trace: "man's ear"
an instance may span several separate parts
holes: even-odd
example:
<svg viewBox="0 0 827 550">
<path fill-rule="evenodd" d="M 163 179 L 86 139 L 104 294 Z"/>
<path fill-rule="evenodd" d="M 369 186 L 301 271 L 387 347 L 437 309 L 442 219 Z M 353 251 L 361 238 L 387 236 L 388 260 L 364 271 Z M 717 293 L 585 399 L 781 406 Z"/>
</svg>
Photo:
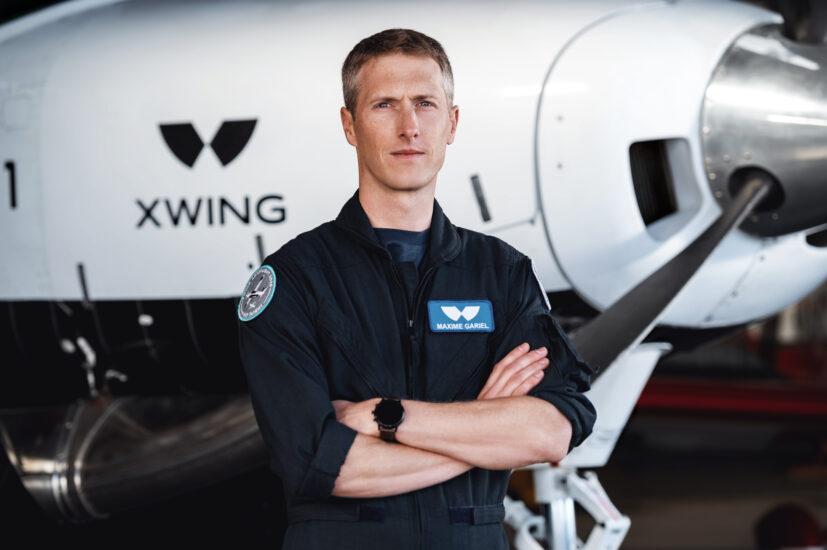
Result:
<svg viewBox="0 0 827 550">
<path fill-rule="evenodd" d="M 340 109 L 340 116 L 344 133 L 347 140 L 352 146 L 357 147 L 357 142 L 354 127 L 354 121 L 352 116 L 348 109 L 343 105 Z"/>
<path fill-rule="evenodd" d="M 449 112 L 449 116 L 451 123 L 450 133 L 448 137 L 447 144 L 451 144 L 454 140 L 457 128 L 459 116 L 459 106 L 455 105 L 451 107 Z"/>
</svg>

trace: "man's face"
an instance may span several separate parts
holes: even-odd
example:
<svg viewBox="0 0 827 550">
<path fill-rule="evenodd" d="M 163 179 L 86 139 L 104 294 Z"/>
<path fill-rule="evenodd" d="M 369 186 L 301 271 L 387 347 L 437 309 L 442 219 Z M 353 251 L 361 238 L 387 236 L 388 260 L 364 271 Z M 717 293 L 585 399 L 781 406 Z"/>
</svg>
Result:
<svg viewBox="0 0 827 550">
<path fill-rule="evenodd" d="M 428 57 L 402 54 L 386 54 L 370 60 L 360 70 L 358 77 L 358 90 L 355 118 L 343 106 L 341 110 L 342 123 L 348 143 L 356 147 L 360 173 L 360 183 L 371 183 L 400 191 L 414 191 L 435 183 L 437 174 L 443 164 L 447 144 L 453 143 L 458 118 L 458 107 L 449 105 L 443 86 L 442 73 L 436 61 Z"/>
</svg>

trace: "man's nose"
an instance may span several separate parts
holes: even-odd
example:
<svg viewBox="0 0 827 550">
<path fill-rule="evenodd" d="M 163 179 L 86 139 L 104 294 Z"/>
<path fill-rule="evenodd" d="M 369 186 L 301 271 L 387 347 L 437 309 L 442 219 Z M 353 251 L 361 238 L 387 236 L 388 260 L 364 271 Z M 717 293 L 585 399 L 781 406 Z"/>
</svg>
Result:
<svg viewBox="0 0 827 550">
<path fill-rule="evenodd" d="M 400 136 L 408 139 L 418 137 L 419 132 L 417 115 L 415 109 L 411 106 L 405 106 L 400 110 L 399 121 L 399 132 Z"/>
</svg>

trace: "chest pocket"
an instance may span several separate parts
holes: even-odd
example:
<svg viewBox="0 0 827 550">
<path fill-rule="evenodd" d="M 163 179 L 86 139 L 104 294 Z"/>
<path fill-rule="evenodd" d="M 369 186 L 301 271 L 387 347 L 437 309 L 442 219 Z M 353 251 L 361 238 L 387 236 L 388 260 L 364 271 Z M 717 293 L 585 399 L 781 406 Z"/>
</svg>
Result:
<svg viewBox="0 0 827 550">
<path fill-rule="evenodd" d="M 320 305 L 318 312 L 317 326 L 332 400 L 340 398 L 359 401 L 380 395 L 388 395 L 389 380 L 386 373 L 378 367 L 375 353 L 371 351 L 363 338 L 335 305 L 325 299 Z"/>
<path fill-rule="evenodd" d="M 502 358 L 508 350 L 503 350 L 503 344 L 514 338 L 513 332 L 521 319 L 514 317 L 501 324 L 493 333 L 429 333 L 427 343 L 430 347 L 429 358 L 429 373 L 428 398 L 438 401 L 474 400 L 485 384 L 494 366 L 495 361 Z"/>
<path fill-rule="evenodd" d="M 487 365 L 489 356 L 490 333 L 461 332 L 459 333 L 443 332 L 441 333 L 426 333 L 425 338 L 426 361 L 428 373 L 427 396 L 429 400 L 448 402 L 458 400 L 474 400 L 487 379 L 491 365 Z"/>
</svg>

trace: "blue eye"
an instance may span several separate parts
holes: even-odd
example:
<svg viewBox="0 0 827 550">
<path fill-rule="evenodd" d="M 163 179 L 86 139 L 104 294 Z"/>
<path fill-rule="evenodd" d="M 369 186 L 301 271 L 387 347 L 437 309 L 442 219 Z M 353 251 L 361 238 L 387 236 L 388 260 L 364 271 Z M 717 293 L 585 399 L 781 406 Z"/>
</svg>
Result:
<svg viewBox="0 0 827 550">
<path fill-rule="evenodd" d="M 427 106 L 433 106 L 433 104 L 429 101 L 423 101 L 419 103 L 423 104 L 427 104 Z"/>
<path fill-rule="evenodd" d="M 379 107 L 383 105 L 389 105 L 389 103 L 387 102 L 381 102 L 377 104 L 376 107 Z"/>
</svg>

